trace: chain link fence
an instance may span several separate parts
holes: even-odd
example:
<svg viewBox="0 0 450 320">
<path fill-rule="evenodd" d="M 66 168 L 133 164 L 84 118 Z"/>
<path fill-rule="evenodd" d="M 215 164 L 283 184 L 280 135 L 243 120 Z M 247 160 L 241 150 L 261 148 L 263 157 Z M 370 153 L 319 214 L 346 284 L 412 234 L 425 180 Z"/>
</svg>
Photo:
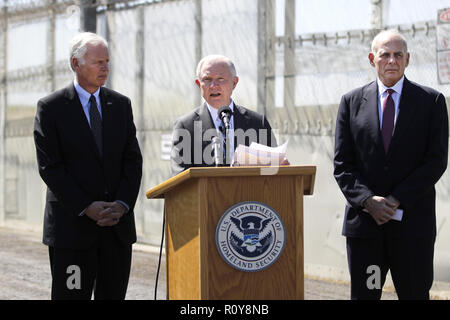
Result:
<svg viewBox="0 0 450 320">
<path fill-rule="evenodd" d="M 198 89 L 194 82 L 196 64 L 203 55 L 218 53 L 230 57 L 236 64 L 239 82 L 233 96 L 237 103 L 266 114 L 277 133 L 279 143 L 289 140 L 288 158 L 293 165 L 317 165 L 315 196 L 305 199 L 305 263 L 346 269 L 345 240 L 340 235 L 344 200 L 332 176 L 334 129 L 338 103 L 343 93 L 376 79 L 367 58 L 372 38 L 379 28 L 396 27 L 407 37 L 411 60 L 405 74 L 409 79 L 435 88 L 450 98 L 450 86 L 438 84 L 436 64 L 436 20 L 417 21 L 412 17 L 408 23 L 393 24 L 394 11 L 403 0 L 381 1 L 367 1 L 355 15 L 367 15 L 367 24 L 356 29 L 308 33 L 298 32 L 300 23 L 317 12 L 308 11 L 305 0 L 232 0 L 124 1 L 114 0 L 92 1 L 57 0 L 0 0 L 0 117 L 1 140 L 0 191 L 0 224 L 41 228 L 45 188 L 38 175 L 32 134 L 35 109 L 38 99 L 69 84 L 73 77 L 68 60 L 68 42 L 79 30 L 83 4 L 97 9 L 97 31 L 110 42 L 111 65 L 108 86 L 130 97 L 132 101 L 139 142 L 144 156 L 144 172 L 141 190 L 136 207 L 136 215 L 139 241 L 158 245 L 160 241 L 163 200 L 146 200 L 144 191 L 169 178 L 170 136 L 174 119 L 191 110 L 201 102 Z M 450 176 L 447 172 L 438 184 L 438 241 L 436 246 L 438 277 L 450 279 L 450 244 L 442 240 L 450 237 L 449 212 Z M 450 7 L 450 1 L 439 1 L 439 5 Z M 285 30 L 278 31 L 281 20 Z"/>
</svg>

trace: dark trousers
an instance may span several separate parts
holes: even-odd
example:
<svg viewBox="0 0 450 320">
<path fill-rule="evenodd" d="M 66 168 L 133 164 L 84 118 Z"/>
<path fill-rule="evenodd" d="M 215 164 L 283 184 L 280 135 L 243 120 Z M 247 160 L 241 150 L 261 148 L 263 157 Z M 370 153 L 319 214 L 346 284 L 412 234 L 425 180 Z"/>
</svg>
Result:
<svg viewBox="0 0 450 320">
<path fill-rule="evenodd" d="M 94 291 L 94 300 L 124 300 L 126 294 L 131 265 L 132 245 L 123 245 L 118 239 L 111 227 L 105 227 L 100 230 L 99 242 L 91 248 L 87 250 L 77 250 L 49 247 L 49 253 L 52 278 L 52 285 L 51 296 L 52 300 L 70 300 L 75 299 L 86 300 L 90 300 Z"/>
<path fill-rule="evenodd" d="M 388 270 L 390 270 L 393 283 L 399 300 L 429 300 L 429 294 L 433 281 L 433 262 L 435 238 L 394 238 L 385 236 L 381 236 L 376 238 L 359 238 L 347 237 L 347 253 L 349 268 L 351 279 L 351 299 L 376 300 L 380 299 Z M 379 282 L 380 286 L 376 286 L 378 273 L 380 277 Z"/>
</svg>

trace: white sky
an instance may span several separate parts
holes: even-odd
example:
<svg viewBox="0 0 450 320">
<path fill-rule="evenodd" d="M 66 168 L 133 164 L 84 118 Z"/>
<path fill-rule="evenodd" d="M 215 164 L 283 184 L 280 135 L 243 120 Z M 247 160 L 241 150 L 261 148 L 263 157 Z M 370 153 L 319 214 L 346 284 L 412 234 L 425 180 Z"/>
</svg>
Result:
<svg viewBox="0 0 450 320">
<path fill-rule="evenodd" d="M 356 29 L 366 29 L 370 27 L 370 21 L 372 6 L 370 0 L 296 0 L 296 34 L 310 33 L 333 32 Z M 388 9 L 384 15 L 385 25 L 410 24 L 417 22 L 435 20 L 437 15 L 437 9 L 450 8 L 450 0 L 384 0 L 388 5 Z M 283 17 L 284 13 L 284 0 L 277 0 L 277 17 Z M 282 20 L 277 26 L 277 35 L 283 34 L 284 30 L 284 24 Z"/>
</svg>

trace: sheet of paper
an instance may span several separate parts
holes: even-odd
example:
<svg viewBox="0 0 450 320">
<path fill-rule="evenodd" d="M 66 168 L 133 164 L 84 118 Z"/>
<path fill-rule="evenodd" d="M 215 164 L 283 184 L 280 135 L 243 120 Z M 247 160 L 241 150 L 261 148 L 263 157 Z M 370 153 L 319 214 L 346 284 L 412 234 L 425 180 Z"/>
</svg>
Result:
<svg viewBox="0 0 450 320">
<path fill-rule="evenodd" d="M 277 153 L 282 154 L 280 153 L 286 154 L 287 149 L 288 141 L 277 147 L 271 147 L 261 144 L 255 143 L 257 142 L 252 142 L 250 145 L 250 149 L 258 150 L 260 151 L 273 153 Z"/>
<path fill-rule="evenodd" d="M 267 166 L 278 166 L 285 158 L 288 142 L 287 140 L 285 143 L 279 146 L 274 148 L 253 142 L 249 147 L 244 145 L 239 145 L 236 149 L 234 153 L 233 166 L 250 166 L 254 165 Z"/>
<path fill-rule="evenodd" d="M 391 219 L 398 221 L 401 221 L 402 219 L 403 214 L 403 210 L 401 209 L 396 209 L 396 211 L 394 215 L 393 215 Z M 368 213 L 370 212 L 366 209 L 363 209 L 363 211 Z"/>
<path fill-rule="evenodd" d="M 400 221 L 402 220 L 403 212 L 403 210 L 401 209 L 397 209 L 395 214 L 392 217 L 393 220 Z"/>
</svg>

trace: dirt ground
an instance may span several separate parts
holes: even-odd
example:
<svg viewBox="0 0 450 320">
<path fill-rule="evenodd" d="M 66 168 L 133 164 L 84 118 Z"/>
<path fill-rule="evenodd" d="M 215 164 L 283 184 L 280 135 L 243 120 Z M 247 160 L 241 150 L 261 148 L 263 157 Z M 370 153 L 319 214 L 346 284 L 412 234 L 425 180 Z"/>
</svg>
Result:
<svg viewBox="0 0 450 320">
<path fill-rule="evenodd" d="M 0 300 L 46 300 L 50 299 L 51 278 L 49 266 L 47 247 L 41 243 L 40 233 L 0 228 Z M 154 300 L 155 284 L 159 253 L 159 248 L 151 246 L 136 244 L 133 248 L 132 266 L 126 300 Z M 305 276 L 305 300 L 349 300 L 349 284 L 312 279 Z M 166 300 L 165 275 L 165 261 L 163 255 L 157 290 L 157 300 Z M 435 284 L 432 299 L 447 298 L 450 295 L 443 295 L 438 293 L 450 293 L 450 284 Z M 382 300 L 393 300 L 398 299 L 393 291 L 388 290 L 383 292 Z"/>
</svg>

